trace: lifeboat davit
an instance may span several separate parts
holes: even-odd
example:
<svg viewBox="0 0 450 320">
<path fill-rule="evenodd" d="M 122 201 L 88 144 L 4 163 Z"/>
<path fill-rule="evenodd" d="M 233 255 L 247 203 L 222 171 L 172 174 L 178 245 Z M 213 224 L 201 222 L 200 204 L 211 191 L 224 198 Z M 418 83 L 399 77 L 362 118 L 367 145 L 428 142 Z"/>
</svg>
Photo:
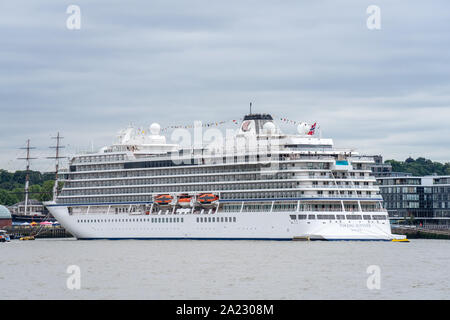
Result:
<svg viewBox="0 0 450 320">
<path fill-rule="evenodd" d="M 220 198 L 216 195 L 211 193 L 204 193 L 206 194 L 202 194 L 197 197 L 197 201 L 201 204 L 205 204 L 204 205 L 216 203 L 219 199 Z"/>
<path fill-rule="evenodd" d="M 182 207 L 187 207 L 191 206 L 191 204 L 192 196 L 188 195 L 180 195 L 179 194 L 177 203 Z"/>
<path fill-rule="evenodd" d="M 162 194 L 164 195 L 159 195 L 155 197 L 155 203 L 157 203 L 159 205 L 167 205 L 171 204 L 172 200 L 173 200 L 173 196 L 172 196 L 168 194 Z"/>
</svg>

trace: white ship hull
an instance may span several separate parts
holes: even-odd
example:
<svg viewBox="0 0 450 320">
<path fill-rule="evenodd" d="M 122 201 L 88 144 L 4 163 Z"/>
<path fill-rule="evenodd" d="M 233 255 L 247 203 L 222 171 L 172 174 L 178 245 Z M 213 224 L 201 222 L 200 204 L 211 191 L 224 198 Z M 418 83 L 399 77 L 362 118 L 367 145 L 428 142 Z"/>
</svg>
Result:
<svg viewBox="0 0 450 320">
<path fill-rule="evenodd" d="M 380 240 L 388 241 L 398 237 L 391 234 L 390 224 L 388 220 L 353 221 L 349 220 L 292 220 L 289 216 L 299 212 L 222 212 L 214 214 L 140 215 L 124 214 L 108 214 L 104 213 L 84 215 L 70 215 L 66 206 L 56 205 L 48 203 L 48 207 L 51 213 L 69 233 L 78 239 L 179 239 L 242 240 L 246 239 L 257 240 Z M 200 218 L 205 218 L 206 222 L 198 222 Z M 221 222 L 222 218 L 227 218 L 228 222 Z M 309 212 L 313 214 L 317 212 Z"/>
</svg>

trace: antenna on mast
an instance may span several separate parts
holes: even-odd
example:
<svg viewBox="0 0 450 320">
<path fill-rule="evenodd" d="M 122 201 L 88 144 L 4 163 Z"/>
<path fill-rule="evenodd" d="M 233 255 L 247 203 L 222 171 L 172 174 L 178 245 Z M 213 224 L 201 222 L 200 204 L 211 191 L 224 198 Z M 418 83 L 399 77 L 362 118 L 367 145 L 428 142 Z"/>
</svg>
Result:
<svg viewBox="0 0 450 320">
<path fill-rule="evenodd" d="M 27 215 L 29 192 L 29 183 L 30 177 L 29 179 L 30 165 L 30 160 L 36 159 L 38 158 L 31 158 L 30 155 L 30 151 L 31 149 L 35 149 L 34 147 L 30 147 L 30 139 L 28 139 L 26 143 L 26 147 L 20 149 L 26 150 L 26 157 L 24 158 L 16 158 L 19 160 L 26 160 L 26 171 L 25 190 L 25 208 L 24 214 Z"/>
<path fill-rule="evenodd" d="M 58 191 L 58 183 L 59 177 L 58 179 L 59 165 L 59 159 L 62 159 L 66 157 L 60 157 L 60 149 L 65 148 L 65 146 L 61 146 L 60 143 L 61 139 L 63 139 L 63 137 L 61 137 L 59 132 L 58 132 L 56 137 L 52 137 L 52 139 L 56 139 L 56 146 L 52 146 L 49 148 L 55 149 L 55 156 L 53 157 L 46 157 L 49 159 L 54 159 L 55 161 L 55 181 L 53 189 L 53 201 L 56 201 L 56 199 Z"/>
<path fill-rule="evenodd" d="M 252 102 L 250 102 L 250 116 L 252 113 Z"/>
</svg>

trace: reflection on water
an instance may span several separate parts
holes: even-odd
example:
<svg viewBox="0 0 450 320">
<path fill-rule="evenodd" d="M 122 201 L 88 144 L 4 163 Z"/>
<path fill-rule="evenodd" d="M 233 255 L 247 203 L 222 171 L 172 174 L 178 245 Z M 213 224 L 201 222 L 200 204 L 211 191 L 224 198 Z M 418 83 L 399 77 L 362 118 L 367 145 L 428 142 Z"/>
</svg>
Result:
<svg viewBox="0 0 450 320">
<path fill-rule="evenodd" d="M 0 244 L 0 285 L 4 299 L 323 299 L 450 299 L 450 278 L 447 270 L 450 263 L 450 241 L 440 240 L 413 240 L 409 243 L 373 242 L 291 242 L 257 241 L 78 241 L 70 239 L 54 240 L 16 241 Z M 69 265 L 78 265 L 81 271 L 81 290 L 67 290 L 66 282 L 69 275 L 66 271 Z M 381 290 L 368 290 L 367 280 L 370 275 L 366 271 L 369 265 L 380 266 Z"/>
</svg>

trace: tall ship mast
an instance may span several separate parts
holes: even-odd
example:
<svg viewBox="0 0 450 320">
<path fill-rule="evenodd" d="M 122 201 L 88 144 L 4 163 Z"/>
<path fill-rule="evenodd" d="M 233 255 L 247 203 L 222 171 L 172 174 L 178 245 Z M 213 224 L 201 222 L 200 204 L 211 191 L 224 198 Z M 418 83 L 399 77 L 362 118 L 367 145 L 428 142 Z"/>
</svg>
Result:
<svg viewBox="0 0 450 320">
<path fill-rule="evenodd" d="M 26 150 L 26 156 L 22 158 L 18 158 L 18 160 L 25 160 L 26 162 L 26 173 L 25 184 L 24 193 L 25 197 L 24 204 L 24 215 L 28 215 L 29 213 L 29 191 L 30 175 L 29 177 L 30 171 L 30 161 L 35 159 L 37 158 L 32 158 L 29 151 L 36 148 L 30 146 L 30 140 L 29 138 L 26 142 L 26 147 L 19 149 Z"/>
<path fill-rule="evenodd" d="M 53 189 L 53 201 L 55 201 L 58 195 L 59 172 L 59 164 L 60 159 L 64 159 L 65 157 L 60 156 L 60 149 L 66 148 L 60 144 L 60 143 L 63 138 L 64 137 L 61 137 L 59 132 L 58 132 L 56 137 L 52 137 L 52 139 L 56 139 L 56 146 L 52 146 L 49 148 L 55 149 L 55 156 L 51 157 L 48 157 L 48 159 L 54 159 L 55 161 L 55 181 Z"/>
<path fill-rule="evenodd" d="M 12 217 L 13 223 L 20 223 L 41 222 L 45 220 L 55 220 L 47 216 L 47 210 L 41 202 L 30 197 L 30 172 L 31 160 L 35 160 L 36 158 L 31 157 L 31 150 L 37 149 L 31 146 L 29 138 L 26 142 L 26 146 L 19 149 L 26 150 L 26 156 L 17 159 L 26 161 L 26 171 L 24 193 L 24 200 L 14 205 L 12 211 Z"/>
<path fill-rule="evenodd" d="M 61 192 L 46 205 L 53 216 L 77 239 L 234 239 L 283 240 L 391 240 L 405 238 L 391 233 L 390 225 L 375 178 L 371 174 L 372 157 L 361 155 L 351 149 L 336 149 L 332 139 L 317 136 L 316 124 L 301 123 L 297 128 L 297 133 L 283 133 L 270 114 L 257 114 L 249 112 L 233 135 L 220 136 L 216 131 L 204 132 L 199 144 L 195 137 L 200 128 L 194 128 L 194 142 L 189 147 L 167 143 L 158 123 L 153 123 L 147 132 L 131 127 L 119 132 L 116 143 L 102 148 L 97 152 L 75 155 L 70 159 L 69 167 L 58 175 L 64 185 Z"/>
</svg>

